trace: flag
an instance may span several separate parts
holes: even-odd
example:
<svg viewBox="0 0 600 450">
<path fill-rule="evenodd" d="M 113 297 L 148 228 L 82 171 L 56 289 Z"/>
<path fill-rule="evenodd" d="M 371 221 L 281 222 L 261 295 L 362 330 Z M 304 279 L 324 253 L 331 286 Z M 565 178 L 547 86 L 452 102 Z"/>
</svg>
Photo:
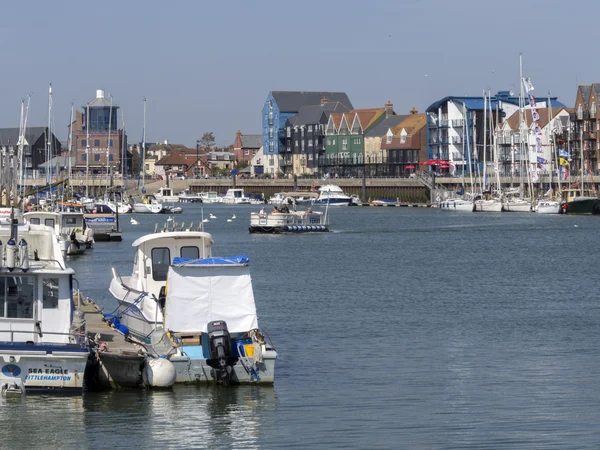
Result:
<svg viewBox="0 0 600 450">
<path fill-rule="evenodd" d="M 548 162 L 545 159 L 538 156 L 537 158 L 537 162 L 540 164 L 545 164 Z"/>
<path fill-rule="evenodd" d="M 531 82 L 531 79 L 529 78 L 524 78 L 526 77 L 522 78 L 523 86 L 526 92 L 529 92 L 534 90 L 534 88 Z"/>
<path fill-rule="evenodd" d="M 569 166 L 569 164 L 568 160 L 565 159 L 561 157 L 559 161 L 559 164 L 562 166 Z"/>
</svg>

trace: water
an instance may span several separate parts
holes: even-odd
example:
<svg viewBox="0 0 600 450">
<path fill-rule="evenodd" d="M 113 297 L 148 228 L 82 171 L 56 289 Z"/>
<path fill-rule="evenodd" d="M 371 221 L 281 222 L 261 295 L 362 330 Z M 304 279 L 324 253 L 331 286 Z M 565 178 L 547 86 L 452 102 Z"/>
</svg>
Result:
<svg viewBox="0 0 600 450">
<path fill-rule="evenodd" d="M 331 233 L 281 236 L 248 234 L 249 213 L 258 206 L 204 206 L 204 214 L 213 213 L 218 217 L 205 225 L 215 240 L 214 255 L 249 254 L 260 322 L 272 338 L 279 353 L 275 387 L 240 387 L 178 386 L 168 392 L 132 391 L 89 393 L 77 398 L 28 397 L 20 403 L 4 403 L 0 409 L 0 448 L 266 448 L 423 449 L 520 448 L 597 448 L 600 442 L 600 350 L 597 263 L 599 218 L 526 214 L 455 213 L 421 208 L 334 208 L 331 213 Z M 99 243 L 91 253 L 71 262 L 84 292 L 109 308 L 115 305 L 107 291 L 111 264 L 123 275 L 131 271 L 134 239 L 153 229 L 158 217 L 135 215 L 140 225 L 134 226 L 124 217 L 124 243 Z M 174 220 L 199 223 L 201 205 L 183 205 L 185 212 Z M 226 222 L 235 212 L 236 220 Z"/>
</svg>

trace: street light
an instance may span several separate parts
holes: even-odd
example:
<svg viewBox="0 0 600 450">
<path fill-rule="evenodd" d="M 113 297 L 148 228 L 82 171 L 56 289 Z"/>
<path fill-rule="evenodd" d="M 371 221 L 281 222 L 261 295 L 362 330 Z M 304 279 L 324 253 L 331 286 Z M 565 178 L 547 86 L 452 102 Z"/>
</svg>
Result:
<svg viewBox="0 0 600 450">
<path fill-rule="evenodd" d="M 196 154 L 197 158 L 196 163 L 196 178 L 198 178 L 199 172 L 199 140 L 197 140 L 196 145 Z"/>
</svg>

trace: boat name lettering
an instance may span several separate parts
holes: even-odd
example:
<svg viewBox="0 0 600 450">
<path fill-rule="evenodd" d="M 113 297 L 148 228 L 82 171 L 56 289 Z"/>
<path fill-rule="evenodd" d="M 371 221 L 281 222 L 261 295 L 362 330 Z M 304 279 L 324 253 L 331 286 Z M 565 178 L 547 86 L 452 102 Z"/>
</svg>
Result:
<svg viewBox="0 0 600 450">
<path fill-rule="evenodd" d="M 68 369 L 58 368 L 48 368 L 44 369 L 38 368 L 30 368 L 29 370 L 29 374 L 56 374 L 67 375 L 68 373 Z"/>
<path fill-rule="evenodd" d="M 71 375 L 41 375 L 29 374 L 31 375 L 27 375 L 26 380 L 37 381 L 70 381 L 71 379 Z"/>
</svg>

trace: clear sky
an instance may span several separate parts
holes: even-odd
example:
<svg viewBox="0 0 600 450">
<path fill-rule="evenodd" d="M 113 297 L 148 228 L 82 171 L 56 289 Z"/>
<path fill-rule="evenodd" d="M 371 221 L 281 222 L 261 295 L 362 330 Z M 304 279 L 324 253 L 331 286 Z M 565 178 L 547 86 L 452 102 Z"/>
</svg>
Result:
<svg viewBox="0 0 600 450">
<path fill-rule="evenodd" d="M 305 0 L 294 2 L 277 0 L 147 1 L 24 1 L 3 2 L 0 23 L 2 70 L 0 89 L 0 127 L 18 127 L 21 99 L 32 93 L 29 126 L 39 126 L 47 124 L 48 84 L 53 83 L 54 101 L 53 115 L 59 139 L 66 139 L 71 101 L 77 108 L 94 98 L 96 89 L 105 89 L 123 110 L 129 143 L 142 140 L 143 98 L 147 97 L 147 142 L 167 139 L 193 147 L 204 131 L 213 131 L 219 145 L 232 144 L 237 129 L 247 134 L 260 134 L 261 109 L 269 90 L 346 91 L 356 108 L 379 107 L 390 99 L 397 113 L 406 113 L 414 106 L 421 111 L 434 101 L 449 95 L 480 95 L 483 90 L 518 89 L 519 53 L 523 53 L 524 75 L 531 77 L 537 97 L 546 97 L 549 90 L 568 106 L 574 105 L 577 85 L 600 81 L 600 59 L 598 55 L 599 0 L 368 0 Z"/>
</svg>

